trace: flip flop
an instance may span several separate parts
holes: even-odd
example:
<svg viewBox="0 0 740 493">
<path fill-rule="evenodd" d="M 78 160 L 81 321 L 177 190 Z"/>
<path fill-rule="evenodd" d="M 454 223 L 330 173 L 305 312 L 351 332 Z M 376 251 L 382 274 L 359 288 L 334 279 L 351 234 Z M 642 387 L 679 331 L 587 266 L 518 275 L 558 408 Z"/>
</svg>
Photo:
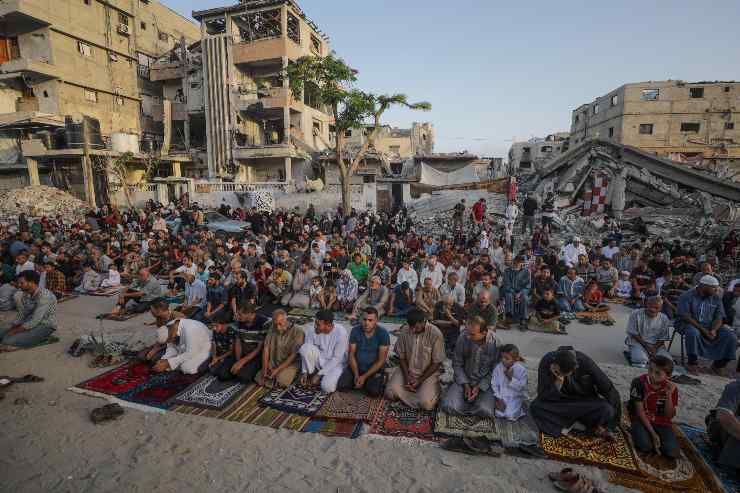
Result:
<svg viewBox="0 0 740 493">
<path fill-rule="evenodd" d="M 94 409 L 91 413 L 90 418 L 94 424 L 98 424 L 102 422 L 114 420 L 119 418 L 124 414 L 124 410 L 119 404 L 113 403 Z"/>
</svg>

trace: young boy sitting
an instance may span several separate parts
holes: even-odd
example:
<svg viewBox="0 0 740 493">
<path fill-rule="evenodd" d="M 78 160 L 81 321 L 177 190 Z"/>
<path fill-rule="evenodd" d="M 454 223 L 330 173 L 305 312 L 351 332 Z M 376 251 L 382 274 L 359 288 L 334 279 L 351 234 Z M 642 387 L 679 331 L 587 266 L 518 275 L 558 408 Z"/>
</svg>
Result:
<svg viewBox="0 0 740 493">
<path fill-rule="evenodd" d="M 674 364 L 670 358 L 663 356 L 655 356 L 650 362 L 647 373 L 633 380 L 631 386 L 629 406 L 632 439 L 638 451 L 646 453 L 654 452 L 672 460 L 679 458 L 680 454 L 680 447 L 672 428 L 671 420 L 676 414 L 676 408 L 678 404 L 678 391 L 676 385 L 670 381 Z"/>
<path fill-rule="evenodd" d="M 555 298 L 555 290 L 551 287 L 546 287 L 543 293 L 543 298 L 537 301 L 535 305 L 535 312 L 530 322 L 533 328 L 541 330 L 549 330 L 553 332 L 566 332 L 561 326 L 559 319 L 560 315 L 560 310 Z"/>
</svg>

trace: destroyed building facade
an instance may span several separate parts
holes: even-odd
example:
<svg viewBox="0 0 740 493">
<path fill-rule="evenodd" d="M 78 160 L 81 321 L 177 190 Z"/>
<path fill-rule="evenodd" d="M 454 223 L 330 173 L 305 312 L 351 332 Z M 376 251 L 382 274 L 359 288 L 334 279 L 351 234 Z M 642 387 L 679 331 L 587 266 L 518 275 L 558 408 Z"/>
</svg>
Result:
<svg viewBox="0 0 740 493">
<path fill-rule="evenodd" d="M 669 80 L 626 84 L 586 104 L 581 105 L 572 111 L 571 126 L 571 142 L 574 146 L 590 139 L 597 138 L 635 147 L 670 159 L 675 162 L 696 163 L 715 169 L 719 166 L 737 167 L 740 162 L 740 82 L 688 82 Z"/>
<path fill-rule="evenodd" d="M 527 141 L 517 142 L 513 143 L 508 153 L 509 173 L 526 175 L 534 173 L 540 168 L 548 162 L 556 158 L 568 150 L 570 145 L 570 134 L 567 132 L 560 132 L 541 138 L 536 137 Z"/>
<path fill-rule="evenodd" d="M 138 157 L 143 152 L 159 152 L 166 139 L 165 98 L 161 86 L 149 80 L 149 68 L 156 58 L 186 43 L 193 43 L 200 37 L 199 26 L 156 1 L 107 0 L 2 0 L 0 4 L 0 174 L 0 188 L 12 188 L 28 184 L 53 183 L 92 203 L 96 192 L 94 182 L 100 181 L 91 164 L 93 155 L 112 157 L 128 150 Z M 83 137 L 79 123 L 84 117 L 89 118 L 89 149 L 83 152 Z"/>
</svg>

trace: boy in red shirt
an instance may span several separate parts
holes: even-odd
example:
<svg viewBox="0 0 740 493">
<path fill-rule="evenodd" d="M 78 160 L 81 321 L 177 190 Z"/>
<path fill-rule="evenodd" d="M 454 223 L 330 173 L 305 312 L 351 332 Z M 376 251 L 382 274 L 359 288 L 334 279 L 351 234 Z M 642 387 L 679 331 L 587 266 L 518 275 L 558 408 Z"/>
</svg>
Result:
<svg viewBox="0 0 740 493">
<path fill-rule="evenodd" d="M 672 360 L 664 356 L 656 356 L 651 361 L 648 368 L 648 373 L 636 378 L 632 381 L 630 394 L 629 409 L 631 421 L 631 433 L 636 449 L 642 452 L 653 452 L 673 460 L 680 457 L 680 447 L 672 427 L 671 419 L 675 416 L 678 403 L 678 393 L 676 385 L 670 381 L 674 365 Z"/>
</svg>

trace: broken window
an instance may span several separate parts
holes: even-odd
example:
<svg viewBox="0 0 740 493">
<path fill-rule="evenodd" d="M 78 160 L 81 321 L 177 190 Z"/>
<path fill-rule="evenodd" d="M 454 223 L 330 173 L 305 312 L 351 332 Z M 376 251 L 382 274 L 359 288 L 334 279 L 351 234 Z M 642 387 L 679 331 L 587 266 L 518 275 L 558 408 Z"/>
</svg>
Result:
<svg viewBox="0 0 740 493">
<path fill-rule="evenodd" d="M 655 101 L 659 99 L 659 89 L 644 89 L 646 90 L 642 90 L 641 97 L 642 100 L 647 101 Z"/>
<path fill-rule="evenodd" d="M 225 33 L 226 27 L 225 18 L 216 18 L 214 19 L 210 19 L 205 21 L 205 25 L 207 34 L 211 35 L 215 35 Z"/>
<path fill-rule="evenodd" d="M 725 129 L 728 130 L 734 130 L 734 122 L 726 122 L 725 125 Z"/>
<path fill-rule="evenodd" d="M 689 90 L 689 94 L 690 98 L 703 98 L 704 96 L 704 88 L 702 87 L 696 87 L 694 88 L 690 88 Z"/>
<path fill-rule="evenodd" d="M 311 83 L 306 83 L 304 87 L 304 104 L 312 108 L 320 111 L 322 110 L 321 103 L 320 90 L 315 84 Z"/>
<path fill-rule="evenodd" d="M 160 31 L 158 35 L 160 41 L 167 41 L 168 39 L 168 34 L 165 32 Z"/>
<path fill-rule="evenodd" d="M 600 109 L 600 108 L 599 104 L 595 104 L 593 107 L 593 114 L 595 115 L 599 113 Z"/>
<path fill-rule="evenodd" d="M 311 49 L 313 53 L 320 56 L 322 53 L 322 51 L 321 46 L 322 48 L 321 40 L 317 37 L 315 35 L 311 35 Z"/>
<path fill-rule="evenodd" d="M 115 101 L 117 106 L 123 106 L 124 104 L 124 98 L 120 96 L 116 96 Z"/>
<path fill-rule="evenodd" d="M 287 21 L 288 38 L 300 45 L 301 41 L 300 30 L 300 22 L 298 18 L 290 12 L 288 12 Z"/>
<path fill-rule="evenodd" d="M 124 13 L 119 12 L 119 16 L 118 14 L 119 20 L 119 24 L 125 25 L 128 26 L 128 16 Z"/>
<path fill-rule="evenodd" d="M 322 125 L 320 121 L 314 120 L 313 123 L 313 135 L 321 135 L 322 133 Z"/>
<path fill-rule="evenodd" d="M 551 153 L 553 149 L 552 146 L 542 146 L 540 150 L 540 152 L 545 153 Z"/>
<path fill-rule="evenodd" d="M 531 152 L 531 148 L 527 147 L 524 147 L 523 149 L 523 153 L 526 154 L 530 153 Z"/>
<path fill-rule="evenodd" d="M 238 27 L 242 41 L 249 42 L 264 39 L 282 36 L 281 13 L 280 9 L 273 9 L 271 10 L 261 11 L 249 13 L 235 17 L 234 20 Z"/>
<path fill-rule="evenodd" d="M 731 90 L 730 86 L 725 86 L 724 88 L 724 92 L 726 92 L 726 93 L 730 92 L 730 88 Z"/>
<path fill-rule="evenodd" d="M 94 103 L 97 103 L 98 99 L 97 94 L 97 92 L 92 90 L 86 89 L 84 89 L 84 97 L 86 101 Z"/>
<path fill-rule="evenodd" d="M 143 21 L 140 22 L 140 27 L 142 30 L 146 30 L 146 23 Z"/>
<path fill-rule="evenodd" d="M 639 129 L 639 134 L 648 135 L 654 134 L 653 133 L 654 125 L 652 124 L 640 124 Z"/>
<path fill-rule="evenodd" d="M 579 123 L 580 119 L 580 115 L 576 114 L 574 118 L 574 121 L 576 124 Z"/>
<path fill-rule="evenodd" d="M 345 137 L 352 137 L 352 131 L 351 129 L 347 129 L 345 132 Z"/>
<path fill-rule="evenodd" d="M 614 136 L 614 127 L 610 127 L 608 131 L 608 134 L 609 138 L 613 138 Z"/>
<path fill-rule="evenodd" d="M 79 41 L 78 42 L 78 50 L 80 54 L 86 57 L 91 57 L 92 55 L 92 50 L 91 46 L 83 42 Z"/>
<path fill-rule="evenodd" d="M 610 103 L 611 107 L 613 107 L 617 106 L 619 98 L 618 95 L 613 95 Z"/>
<path fill-rule="evenodd" d="M 684 122 L 682 123 L 681 124 L 681 132 L 696 133 L 700 132 L 700 123 L 688 122 Z"/>
</svg>

